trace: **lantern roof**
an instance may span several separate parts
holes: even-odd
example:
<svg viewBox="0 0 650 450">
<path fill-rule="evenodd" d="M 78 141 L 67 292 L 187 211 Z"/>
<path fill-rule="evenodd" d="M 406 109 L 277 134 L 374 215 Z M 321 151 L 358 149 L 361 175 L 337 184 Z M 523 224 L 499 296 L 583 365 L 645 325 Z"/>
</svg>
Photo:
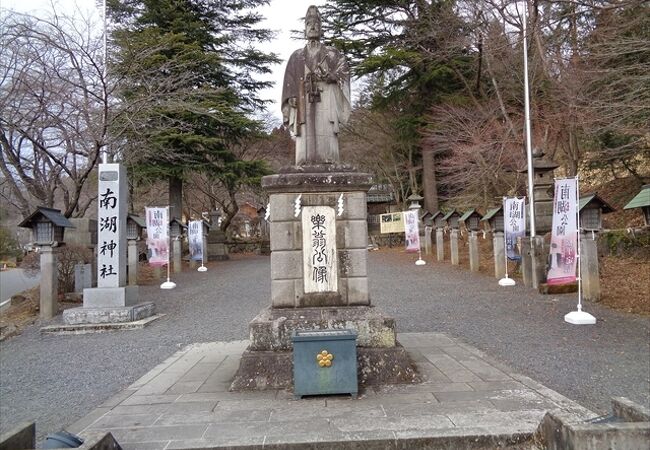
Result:
<svg viewBox="0 0 650 450">
<path fill-rule="evenodd" d="M 38 221 L 41 217 L 44 217 L 56 226 L 68 228 L 75 228 L 75 226 L 63 215 L 59 209 L 57 209 L 40 206 L 33 213 L 21 222 L 18 226 L 25 228 L 32 228 L 34 223 Z"/>
<path fill-rule="evenodd" d="M 500 207 L 493 208 L 488 210 L 484 216 L 482 217 L 481 221 L 487 221 L 498 215 L 498 213 L 502 212 L 503 208 L 502 206 L 498 206 Z"/>
<path fill-rule="evenodd" d="M 182 221 L 177 218 L 175 218 L 170 221 L 170 225 L 174 224 L 172 223 L 178 223 L 181 228 L 182 229 L 186 229 L 187 227 Z"/>
<path fill-rule="evenodd" d="M 453 216 L 455 215 L 460 216 L 460 212 L 459 214 L 455 209 L 453 209 L 443 217 L 442 220 L 448 220 Z"/>
<path fill-rule="evenodd" d="M 579 202 L 579 206 L 578 210 L 581 211 L 588 205 L 594 205 L 601 208 L 602 213 L 610 213 L 616 210 L 596 194 L 590 194 L 585 196 L 580 197 Z M 650 190 L 648 194 L 650 198 Z"/>
<path fill-rule="evenodd" d="M 642 187 L 641 191 L 624 206 L 624 209 L 629 209 L 646 207 L 650 207 L 650 183 Z"/>
<path fill-rule="evenodd" d="M 143 217 L 132 214 L 128 214 L 127 217 L 128 218 L 132 220 L 139 226 L 142 228 L 147 228 L 145 219 Z"/>
<path fill-rule="evenodd" d="M 433 213 L 431 219 L 434 220 L 440 216 L 441 216 L 445 215 L 439 210 Z"/>
<path fill-rule="evenodd" d="M 467 221 L 470 217 L 474 216 L 478 216 L 479 220 L 480 218 L 481 220 L 482 216 L 476 209 L 472 208 L 464 213 L 459 220 L 463 222 Z"/>
</svg>

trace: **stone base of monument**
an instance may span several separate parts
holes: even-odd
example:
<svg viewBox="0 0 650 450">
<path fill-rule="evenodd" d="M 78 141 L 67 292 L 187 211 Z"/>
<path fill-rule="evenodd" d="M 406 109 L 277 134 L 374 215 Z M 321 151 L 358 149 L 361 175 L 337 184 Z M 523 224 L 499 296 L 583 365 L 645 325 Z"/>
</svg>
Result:
<svg viewBox="0 0 650 450">
<path fill-rule="evenodd" d="M 67 309 L 63 313 L 63 320 L 66 325 L 93 324 L 114 324 L 139 321 L 155 314 L 155 304 L 151 302 L 138 303 L 139 286 L 126 286 L 122 287 L 103 287 L 83 289 L 83 307 Z"/>
<path fill-rule="evenodd" d="M 294 331 L 307 330 L 354 329 L 358 334 L 357 343 L 358 383 L 362 387 L 384 384 L 417 383 L 421 381 L 413 363 L 404 349 L 396 340 L 395 323 L 394 319 L 381 314 L 375 307 L 349 307 L 272 308 L 265 309 L 249 323 L 250 337 L 250 345 L 242 356 L 241 361 L 230 390 L 249 390 L 282 389 L 290 388 L 293 383 L 292 341 L 291 336 Z"/>
<path fill-rule="evenodd" d="M 97 324 L 118 323 L 133 322 L 141 320 L 154 315 L 155 313 L 155 305 L 152 301 L 130 306 L 87 307 L 83 307 L 66 309 L 63 313 L 63 319 L 64 323 L 69 325 L 84 324 Z"/>
<path fill-rule="evenodd" d="M 208 235 L 207 240 L 207 249 L 208 261 L 221 261 L 229 259 L 228 249 L 226 241 L 226 237 L 225 233 L 216 227 L 211 229 Z"/>
</svg>

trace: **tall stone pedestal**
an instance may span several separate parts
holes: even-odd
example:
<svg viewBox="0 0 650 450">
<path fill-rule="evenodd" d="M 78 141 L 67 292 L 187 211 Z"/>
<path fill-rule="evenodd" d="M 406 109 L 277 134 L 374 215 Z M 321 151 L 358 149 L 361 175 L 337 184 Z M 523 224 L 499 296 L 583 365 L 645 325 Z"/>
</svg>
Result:
<svg viewBox="0 0 650 450">
<path fill-rule="evenodd" d="M 452 229 L 450 233 L 450 243 L 451 265 L 459 265 L 458 240 L 459 240 L 458 236 L 459 232 L 457 229 Z"/>
<path fill-rule="evenodd" d="M 437 261 L 444 261 L 444 240 L 443 229 L 439 228 L 437 229 L 436 230 L 436 251 Z"/>
<path fill-rule="evenodd" d="M 494 258 L 495 278 L 500 279 L 504 278 L 506 273 L 505 248 L 504 232 L 494 232 L 493 237 L 493 250 Z"/>
<path fill-rule="evenodd" d="M 597 241 L 589 235 L 581 234 L 581 250 L 580 254 L 581 262 L 581 271 L 580 275 L 582 282 L 582 296 L 584 300 L 591 302 L 596 302 L 600 301 L 601 295 L 599 272 L 599 264 L 597 248 Z"/>
<path fill-rule="evenodd" d="M 48 245 L 43 245 L 40 249 L 40 266 L 41 270 L 40 293 L 40 319 L 50 319 L 58 313 L 58 288 L 57 265 L 57 256 L 52 246 Z"/>
<path fill-rule="evenodd" d="M 231 389 L 289 388 L 292 384 L 291 335 L 296 330 L 353 329 L 358 333 L 359 384 L 415 382 L 417 375 L 404 350 L 395 340 L 395 322 L 370 305 L 367 272 L 367 215 L 366 194 L 372 183 L 370 175 L 354 171 L 351 167 L 342 165 L 324 165 L 286 168 L 281 174 L 264 177 L 261 183 L 270 196 L 271 283 L 271 307 L 263 310 L 249 325 L 251 344 L 244 354 Z"/>
<path fill-rule="evenodd" d="M 478 236 L 476 231 L 471 231 L 469 238 L 469 256 L 470 270 L 473 272 L 478 272 L 480 267 L 480 260 L 478 240 Z"/>
</svg>

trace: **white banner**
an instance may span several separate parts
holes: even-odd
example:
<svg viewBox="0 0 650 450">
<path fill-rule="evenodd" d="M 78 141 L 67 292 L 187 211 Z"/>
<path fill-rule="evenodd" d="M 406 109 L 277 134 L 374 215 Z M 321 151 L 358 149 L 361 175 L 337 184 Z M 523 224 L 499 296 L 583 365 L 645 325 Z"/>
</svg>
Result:
<svg viewBox="0 0 650 450">
<path fill-rule="evenodd" d="M 147 207 L 146 210 L 147 236 L 147 245 L 149 252 L 149 263 L 154 266 L 161 266 L 169 264 L 169 228 L 168 207 L 155 207 L 151 208 Z"/>
<path fill-rule="evenodd" d="M 525 202 L 524 197 L 520 199 L 516 198 L 505 198 L 503 207 L 504 211 L 504 230 L 506 246 L 506 252 L 508 259 L 517 261 L 521 259 L 520 253 L 518 254 L 516 245 L 518 237 L 524 237 L 526 232 L 525 219 Z"/>
<path fill-rule="evenodd" d="M 553 209 L 552 230 L 550 250 L 550 267 L 547 278 L 548 285 L 555 285 L 571 283 L 576 281 L 577 247 L 578 243 L 577 204 L 577 178 L 555 180 L 555 191 L 553 203 Z"/>
<path fill-rule="evenodd" d="M 203 224 L 201 220 L 196 220 L 188 222 L 188 236 L 189 248 L 191 260 L 198 261 L 203 261 Z"/>
<path fill-rule="evenodd" d="M 405 235 L 406 252 L 416 252 L 420 250 L 420 243 L 418 223 L 418 211 L 416 210 L 403 211 Z"/>
</svg>

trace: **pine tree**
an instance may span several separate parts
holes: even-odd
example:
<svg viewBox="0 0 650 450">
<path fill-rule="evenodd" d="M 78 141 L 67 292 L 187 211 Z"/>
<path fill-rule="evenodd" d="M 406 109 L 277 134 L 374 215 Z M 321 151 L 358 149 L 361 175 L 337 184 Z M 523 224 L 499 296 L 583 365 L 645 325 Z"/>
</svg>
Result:
<svg viewBox="0 0 650 450">
<path fill-rule="evenodd" d="M 109 8 L 114 26 L 113 35 L 117 57 L 111 71 L 120 78 L 120 98 L 130 106 L 121 123 L 128 132 L 124 135 L 124 157 L 135 169 L 137 176 L 152 179 L 167 177 L 170 181 L 170 199 L 173 217 L 181 217 L 179 201 L 182 180 L 196 170 L 212 174 L 244 174 L 252 180 L 266 171 L 262 163 L 239 161 L 230 149 L 237 143 L 260 132 L 260 124 L 251 118 L 251 112 L 264 107 L 264 101 L 259 98 L 259 91 L 271 83 L 255 79 L 255 75 L 270 73 L 269 65 L 278 61 L 275 55 L 262 53 L 253 47 L 254 43 L 269 39 L 272 33 L 255 27 L 263 18 L 253 10 L 269 1 L 265 0 L 236 0 L 221 2 L 202 0 L 110 0 Z"/>
</svg>

